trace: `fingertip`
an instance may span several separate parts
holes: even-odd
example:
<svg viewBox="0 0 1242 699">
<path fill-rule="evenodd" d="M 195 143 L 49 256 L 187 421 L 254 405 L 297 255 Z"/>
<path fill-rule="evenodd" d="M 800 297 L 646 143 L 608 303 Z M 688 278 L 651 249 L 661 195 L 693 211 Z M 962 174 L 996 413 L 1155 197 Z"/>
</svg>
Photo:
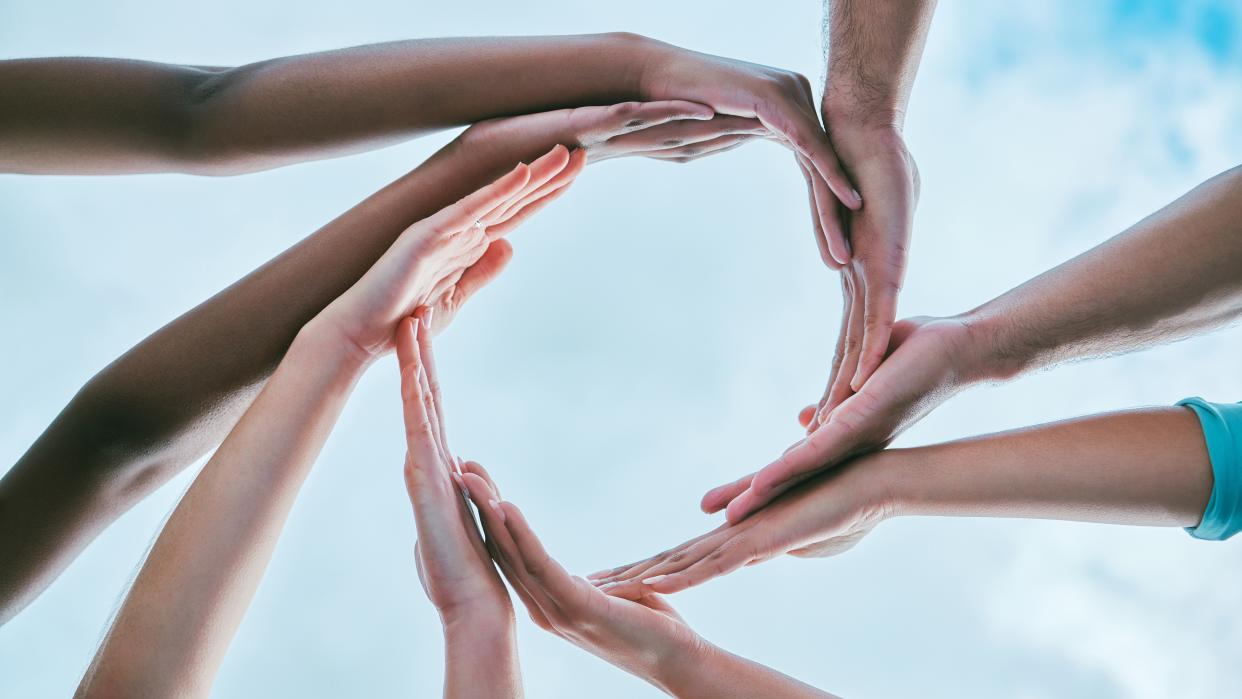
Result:
<svg viewBox="0 0 1242 699">
<path fill-rule="evenodd" d="M 801 426 L 805 428 L 810 426 L 811 422 L 815 417 L 818 411 L 817 405 L 808 405 L 801 410 L 798 415 L 798 420 Z"/>
</svg>

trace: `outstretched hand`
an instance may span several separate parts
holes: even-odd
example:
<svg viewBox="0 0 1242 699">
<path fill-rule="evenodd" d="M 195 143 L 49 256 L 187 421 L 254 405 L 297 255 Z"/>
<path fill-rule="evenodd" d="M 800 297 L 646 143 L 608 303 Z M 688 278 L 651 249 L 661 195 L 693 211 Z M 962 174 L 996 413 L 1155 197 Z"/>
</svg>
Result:
<svg viewBox="0 0 1242 699">
<path fill-rule="evenodd" d="M 408 227 L 364 276 L 328 307 L 312 322 L 328 325 L 368 360 L 392 350 L 395 325 L 419 306 L 428 305 L 440 310 L 436 329 L 443 327 L 466 299 L 498 274 L 511 253 L 506 243 L 497 245 L 499 239 L 564 191 L 585 165 L 585 154 L 557 146 L 529 165 L 519 163 L 512 171 L 439 212 Z"/>
<path fill-rule="evenodd" d="M 709 491 L 702 500 L 702 509 L 709 514 L 726 508 L 729 523 L 738 523 L 796 484 L 817 473 L 836 466 L 855 455 L 882 448 L 904 430 L 974 380 L 979 365 L 968 325 L 957 318 L 921 318 L 907 319 L 895 324 L 885 360 L 860 391 L 845 398 L 829 412 L 827 422 L 813 424 L 816 406 L 809 406 L 800 413 L 800 422 L 811 430 L 807 436 L 787 449 L 783 455 L 759 471 Z"/>
<path fill-rule="evenodd" d="M 510 503 L 501 501 L 499 491 L 485 470 L 476 464 L 468 464 L 460 479 L 479 510 L 486 534 L 489 551 L 512 588 L 528 610 L 534 623 L 615 665 L 658 685 L 664 666 L 687 662 L 706 644 L 660 596 L 652 594 L 639 595 L 633 601 L 605 595 L 581 577 L 572 576 L 548 554 L 518 508 Z"/>
<path fill-rule="evenodd" d="M 396 343 L 401 379 L 401 390 L 407 447 L 404 476 L 418 531 L 416 550 L 417 571 L 423 588 L 446 624 L 459 622 L 467 618 L 507 621 L 513 617 L 511 603 L 482 540 L 461 489 L 454 481 L 461 463 L 448 448 L 444 426 L 439 384 L 430 342 L 433 311 L 421 308 L 416 317 L 403 319 L 398 326 Z"/>
</svg>

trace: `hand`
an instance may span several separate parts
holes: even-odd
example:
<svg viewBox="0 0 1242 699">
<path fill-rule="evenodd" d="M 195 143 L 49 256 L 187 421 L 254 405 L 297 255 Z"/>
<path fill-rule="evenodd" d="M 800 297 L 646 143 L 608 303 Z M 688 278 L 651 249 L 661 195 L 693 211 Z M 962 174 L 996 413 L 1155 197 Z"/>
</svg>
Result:
<svg viewBox="0 0 1242 699">
<path fill-rule="evenodd" d="M 982 378 L 983 353 L 967 321 L 961 318 L 920 318 L 907 319 L 895 324 L 885 360 L 860 391 L 846 398 L 830 412 L 827 421 L 815 427 L 807 437 L 794 444 L 777 460 L 753 474 L 707 492 L 701 503 L 703 510 L 710 513 L 727 507 L 728 522 L 738 523 L 797 482 L 856 455 L 884 447 L 901 432 L 964 387 Z M 802 410 L 800 418 L 806 426 L 814 413 L 814 405 Z"/>
<path fill-rule="evenodd" d="M 545 550 L 516 506 L 499 500 L 501 496 L 485 470 L 475 464 L 463 474 L 462 481 L 480 512 L 492 556 L 538 626 L 627 671 L 660 686 L 664 675 L 687 663 L 708 646 L 659 595 L 640 595 L 634 601 L 606 596 L 582 578 L 569 575 Z"/>
<path fill-rule="evenodd" d="M 512 605 L 476 527 L 460 487 L 453 482 L 460 462 L 453 457 L 446 442 L 439 386 L 430 340 L 431 309 L 421 309 L 416 319 L 406 318 L 399 323 L 396 338 L 407 445 L 404 475 L 417 526 L 416 563 L 421 584 L 447 626 L 468 619 L 504 623 L 512 621 Z"/>
<path fill-rule="evenodd" d="M 898 130 L 892 126 L 866 127 L 839 127 L 830 123 L 833 142 L 855 180 L 867 192 L 870 204 L 855 212 L 843 212 L 852 248 L 851 262 L 843 271 L 843 300 L 842 325 L 829 381 L 812 427 L 826 421 L 830 412 L 853 392 L 859 390 L 885 357 L 895 317 L 897 298 L 903 284 L 914 213 L 920 189 L 918 170 Z"/>
<path fill-rule="evenodd" d="M 881 452 L 857 460 L 799 485 L 742 522 L 731 525 L 727 524 L 667 551 L 639 562 L 593 574 L 589 579 L 602 591 L 612 596 L 631 598 L 657 593 L 666 594 L 680 591 L 747 566 L 763 562 L 784 554 L 811 557 L 835 555 L 851 548 L 881 521 L 889 517 L 893 510 L 887 473 L 874 462 L 888 457 L 888 453 Z"/>
<path fill-rule="evenodd" d="M 704 105 L 680 100 L 651 102 L 629 102 L 608 106 L 591 106 L 488 120 L 471 126 L 461 137 L 472 148 L 502 147 L 514 142 L 558 142 L 584 150 L 591 162 L 634 155 L 675 162 L 686 162 L 735 148 L 754 138 L 768 136 L 769 132 L 758 120 L 717 114 Z"/>
<path fill-rule="evenodd" d="M 443 310 L 441 328 L 467 298 L 499 272 L 510 254 L 506 245 L 494 246 L 495 241 L 563 192 L 585 165 L 585 154 L 558 146 L 529 165 L 519 164 L 508 174 L 432 216 L 408 227 L 363 277 L 312 321 L 316 326 L 330 329 L 368 360 L 392 350 L 394 327 L 420 305 L 430 305 Z"/>
<path fill-rule="evenodd" d="M 809 82 L 801 74 L 691 51 L 658 42 L 650 52 L 640 79 L 640 93 L 648 99 L 688 99 L 708 105 L 718 114 L 757 120 L 775 139 L 793 150 L 807 180 L 813 215 L 814 231 L 823 261 L 834 269 L 851 261 L 846 232 L 839 207 L 853 210 L 862 206 L 862 198 L 842 166 L 820 122 Z"/>
</svg>

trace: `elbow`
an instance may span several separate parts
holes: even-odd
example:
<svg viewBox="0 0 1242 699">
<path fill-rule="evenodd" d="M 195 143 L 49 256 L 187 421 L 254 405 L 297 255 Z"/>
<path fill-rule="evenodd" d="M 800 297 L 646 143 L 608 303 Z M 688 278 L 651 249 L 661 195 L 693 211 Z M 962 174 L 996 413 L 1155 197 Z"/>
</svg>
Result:
<svg viewBox="0 0 1242 699">
<path fill-rule="evenodd" d="M 246 68 L 202 69 L 195 68 L 185 76 L 178 92 L 179 96 L 169 120 L 173 125 L 168 147 L 181 173 L 205 176 L 225 176 L 243 174 L 259 170 L 239 145 L 236 130 L 231 122 L 228 104 L 229 96 Z"/>
</svg>

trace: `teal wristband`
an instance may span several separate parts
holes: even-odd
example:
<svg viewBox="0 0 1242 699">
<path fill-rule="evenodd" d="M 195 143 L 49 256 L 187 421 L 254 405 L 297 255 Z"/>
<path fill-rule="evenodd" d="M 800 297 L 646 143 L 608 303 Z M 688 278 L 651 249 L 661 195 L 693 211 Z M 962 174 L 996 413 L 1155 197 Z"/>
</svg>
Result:
<svg viewBox="0 0 1242 699">
<path fill-rule="evenodd" d="M 1187 532 L 1193 537 L 1206 540 L 1224 540 L 1242 530 L 1242 404 L 1209 403 L 1201 398 L 1193 397 L 1179 401 L 1177 405 L 1191 408 L 1200 420 L 1213 471 L 1214 481 L 1210 498 L 1199 526 L 1187 528 Z"/>
</svg>

